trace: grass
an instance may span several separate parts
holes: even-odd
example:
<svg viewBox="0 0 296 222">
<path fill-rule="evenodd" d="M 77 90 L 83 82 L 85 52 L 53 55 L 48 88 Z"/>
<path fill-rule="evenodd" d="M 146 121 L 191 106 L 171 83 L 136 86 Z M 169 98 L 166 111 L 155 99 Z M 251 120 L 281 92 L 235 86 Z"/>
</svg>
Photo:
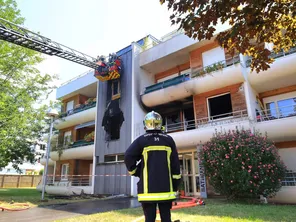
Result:
<svg viewBox="0 0 296 222">
<path fill-rule="evenodd" d="M 194 222 L 209 222 L 213 221 L 222 222 L 248 222 L 252 221 L 259 222 L 278 222 L 282 221 L 289 222 L 296 221 L 296 206 L 264 204 L 247 204 L 236 202 L 228 202 L 224 200 L 206 200 L 206 205 L 172 211 L 172 220 L 180 219 L 183 222 L 187 221 Z M 119 222 L 130 222 L 139 218 L 143 215 L 142 208 L 136 208 L 134 209 L 128 209 L 96 214 L 85 216 L 83 216 L 60 220 L 64 222 L 80 222 L 89 221 L 112 222 L 114 221 Z M 140 220 L 136 222 L 143 222 L 144 219 Z"/>
<path fill-rule="evenodd" d="M 56 199 L 50 198 L 49 199 L 47 195 L 45 195 L 46 202 L 42 202 L 41 199 L 41 192 L 37 191 L 36 188 L 1 188 L 0 191 L 0 206 L 3 206 L 13 208 L 13 205 L 10 204 L 10 202 L 19 203 L 26 203 L 30 205 L 30 207 L 33 207 L 43 205 L 47 205 L 65 203 L 83 201 L 90 200 L 92 199 L 83 199 L 76 197 L 77 198 L 67 199 Z M 98 199 L 96 198 L 91 198 L 94 199 Z"/>
</svg>

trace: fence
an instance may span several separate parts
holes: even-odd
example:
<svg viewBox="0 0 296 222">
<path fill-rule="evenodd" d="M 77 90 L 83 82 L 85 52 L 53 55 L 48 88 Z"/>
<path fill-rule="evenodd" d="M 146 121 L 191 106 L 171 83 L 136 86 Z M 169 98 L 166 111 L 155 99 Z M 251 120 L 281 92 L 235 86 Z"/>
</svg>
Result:
<svg viewBox="0 0 296 222">
<path fill-rule="evenodd" d="M 36 187 L 42 179 L 42 176 L 40 175 L 0 175 L 0 188 L 12 188 L 31 187 Z"/>
</svg>

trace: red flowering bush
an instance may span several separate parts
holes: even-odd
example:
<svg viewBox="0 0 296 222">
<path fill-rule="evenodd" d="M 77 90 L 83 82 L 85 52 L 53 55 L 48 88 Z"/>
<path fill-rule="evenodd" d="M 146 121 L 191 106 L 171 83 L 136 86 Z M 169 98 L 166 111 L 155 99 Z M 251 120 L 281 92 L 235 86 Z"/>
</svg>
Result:
<svg viewBox="0 0 296 222">
<path fill-rule="evenodd" d="M 237 130 L 239 129 L 223 133 L 216 133 L 212 139 L 204 145 L 201 151 L 200 156 L 205 168 L 210 183 L 217 192 L 230 198 L 248 197 L 249 198 L 262 196 L 267 197 L 274 196 L 277 191 L 281 188 L 281 181 L 284 177 L 286 168 L 281 160 L 276 147 L 273 142 L 268 139 L 257 132 L 254 134 L 248 130 Z"/>
</svg>

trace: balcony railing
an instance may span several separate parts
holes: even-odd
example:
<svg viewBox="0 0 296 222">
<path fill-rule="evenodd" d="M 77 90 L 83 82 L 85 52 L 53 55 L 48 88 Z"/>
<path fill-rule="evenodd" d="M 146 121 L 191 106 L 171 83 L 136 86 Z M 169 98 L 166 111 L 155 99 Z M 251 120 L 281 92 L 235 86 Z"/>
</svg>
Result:
<svg viewBox="0 0 296 222">
<path fill-rule="evenodd" d="M 235 65 L 236 64 L 240 63 L 240 59 L 239 55 L 237 55 L 232 58 L 225 60 L 220 61 L 212 64 L 208 66 L 202 67 L 199 69 L 195 71 L 191 74 L 191 78 L 193 78 L 203 76 L 215 71 L 220 70 L 221 70 L 224 68 Z"/>
<path fill-rule="evenodd" d="M 92 145 L 94 144 L 94 141 L 87 141 L 83 140 L 79 140 L 71 143 L 67 146 L 59 146 L 57 147 L 53 146 L 52 151 L 56 151 L 60 148 L 58 147 L 64 147 L 61 149 L 68 149 L 80 147 Z"/>
<path fill-rule="evenodd" d="M 86 104 L 82 104 L 78 107 L 68 111 L 60 114 L 59 117 L 59 118 L 63 118 L 69 116 L 83 111 L 94 107 L 96 106 L 96 101 L 93 101 L 93 102 Z"/>
<path fill-rule="evenodd" d="M 72 143 L 74 144 L 70 144 L 69 147 L 70 148 L 75 148 L 84 146 L 93 145 L 94 143 L 94 141 L 87 141 L 83 140 L 79 140 L 74 142 Z"/>
<path fill-rule="evenodd" d="M 92 176 L 93 175 L 65 175 L 51 176 L 51 175 L 47 177 L 47 185 L 50 186 L 87 186 L 91 186 Z"/>
<path fill-rule="evenodd" d="M 279 53 L 275 53 L 273 51 L 269 57 L 275 59 L 286 56 L 288 56 L 288 55 L 296 53 L 296 47 L 292 47 L 288 52 L 286 52 L 283 50 L 282 49 Z M 246 62 L 246 66 L 249 67 L 250 67 L 251 62 L 252 58 L 249 58 Z"/>
<path fill-rule="evenodd" d="M 282 186 L 296 186 L 296 171 L 295 171 L 290 170 L 286 171 L 285 177 L 283 181 L 282 182 Z"/>
<path fill-rule="evenodd" d="M 203 128 L 221 125 L 228 124 L 236 122 L 238 122 L 249 119 L 247 110 L 240 110 L 242 111 L 238 111 L 207 117 L 194 120 L 190 120 L 182 122 L 179 122 L 171 124 L 167 124 L 165 128 L 167 133 L 190 130 L 199 128 Z"/>
<path fill-rule="evenodd" d="M 293 106 L 282 106 L 277 109 L 278 108 L 268 109 L 264 110 L 259 112 L 260 115 L 257 115 L 256 119 L 258 123 L 259 122 L 267 121 L 271 120 L 280 119 L 291 117 L 295 117 L 296 115 L 296 105 L 291 105 Z"/>
<path fill-rule="evenodd" d="M 185 74 L 178 76 L 174 78 L 161 82 L 158 83 L 150 86 L 146 87 L 144 93 L 145 94 L 155 91 L 165 88 L 175 85 L 179 84 L 186 81 L 190 79 L 189 74 Z"/>
<path fill-rule="evenodd" d="M 239 55 L 236 56 L 230 59 L 221 61 L 205 67 L 203 67 L 198 70 L 193 72 L 190 78 L 190 74 L 184 74 L 168 80 L 154 84 L 145 88 L 144 94 L 145 94 L 162 89 L 163 89 L 170 86 L 176 85 L 189 80 L 196 77 L 203 76 L 210 73 L 233 65 L 236 64 L 240 63 L 240 60 Z"/>
</svg>

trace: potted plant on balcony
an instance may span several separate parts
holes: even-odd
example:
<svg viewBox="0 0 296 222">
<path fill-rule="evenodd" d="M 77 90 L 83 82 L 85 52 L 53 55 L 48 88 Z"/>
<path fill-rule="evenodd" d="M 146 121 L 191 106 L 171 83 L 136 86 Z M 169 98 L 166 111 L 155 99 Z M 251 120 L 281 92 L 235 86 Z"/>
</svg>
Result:
<svg viewBox="0 0 296 222">
<path fill-rule="evenodd" d="M 95 131 L 93 131 L 90 133 L 85 135 L 84 140 L 88 142 L 94 141 L 94 135 Z"/>
</svg>

